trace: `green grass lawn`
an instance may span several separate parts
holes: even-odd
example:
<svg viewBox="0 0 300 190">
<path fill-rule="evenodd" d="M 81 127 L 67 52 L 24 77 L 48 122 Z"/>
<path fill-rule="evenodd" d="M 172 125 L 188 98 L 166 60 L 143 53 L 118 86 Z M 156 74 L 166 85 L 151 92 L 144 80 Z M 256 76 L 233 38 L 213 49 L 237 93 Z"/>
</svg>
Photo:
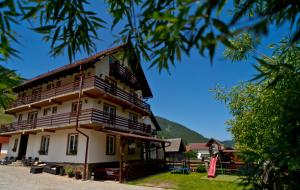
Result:
<svg viewBox="0 0 300 190">
<path fill-rule="evenodd" d="M 188 175 L 180 174 L 172 174 L 169 172 L 165 172 L 167 173 L 163 173 L 132 181 L 128 182 L 129 184 L 136 185 L 146 186 L 159 187 L 168 189 L 191 190 L 241 190 L 244 188 L 238 183 L 242 180 L 237 176 L 219 175 L 215 178 L 207 178 L 207 173 L 192 173 Z"/>
</svg>

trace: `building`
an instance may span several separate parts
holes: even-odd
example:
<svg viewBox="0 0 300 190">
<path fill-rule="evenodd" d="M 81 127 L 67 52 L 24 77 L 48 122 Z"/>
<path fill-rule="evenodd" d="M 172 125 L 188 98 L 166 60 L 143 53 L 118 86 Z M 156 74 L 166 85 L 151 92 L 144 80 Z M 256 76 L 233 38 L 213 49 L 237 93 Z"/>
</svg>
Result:
<svg viewBox="0 0 300 190">
<path fill-rule="evenodd" d="M 186 150 L 185 146 L 181 138 L 177 138 L 173 139 L 164 139 L 169 142 L 166 146 L 165 148 L 165 152 L 166 158 L 168 161 L 180 161 L 184 159 L 184 153 Z"/>
<path fill-rule="evenodd" d="M 142 69 L 135 55 L 132 53 L 124 59 L 124 50 L 131 48 L 127 43 L 101 52 L 93 56 L 59 68 L 38 76 L 13 89 L 18 95 L 17 100 L 5 112 L 14 115 L 14 122 L 1 126 L 0 136 L 10 136 L 8 152 L 8 156 L 18 157 L 17 159 L 38 157 L 42 162 L 58 164 L 74 168 L 83 172 L 83 176 L 88 178 L 96 168 L 119 168 L 119 180 L 135 178 L 157 170 L 163 167 L 165 141 L 156 138 L 156 131 L 161 129 L 151 111 L 150 106 L 144 99 L 152 98 L 152 93 Z"/>
<path fill-rule="evenodd" d="M 211 138 L 211 140 L 210 138 L 206 144 L 207 148 L 208 147 L 211 154 L 215 154 L 220 152 L 224 150 L 225 148 L 225 147 L 222 143 L 217 140 L 213 138 Z"/>
<path fill-rule="evenodd" d="M 192 151 L 197 153 L 197 159 L 204 159 L 202 160 L 209 158 L 210 154 L 209 151 L 209 147 L 206 146 L 206 143 L 190 143 L 190 144 L 186 146 L 187 151 Z"/>
</svg>

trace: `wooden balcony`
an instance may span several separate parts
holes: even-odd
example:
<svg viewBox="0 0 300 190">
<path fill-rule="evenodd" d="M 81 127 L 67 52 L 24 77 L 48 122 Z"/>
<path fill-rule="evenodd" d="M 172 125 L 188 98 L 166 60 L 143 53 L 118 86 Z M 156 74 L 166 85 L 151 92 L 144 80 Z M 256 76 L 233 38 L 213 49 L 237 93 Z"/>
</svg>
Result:
<svg viewBox="0 0 300 190">
<path fill-rule="evenodd" d="M 99 110 L 95 109 L 87 109 L 85 110 L 81 110 L 79 118 L 80 127 L 84 128 L 95 129 L 95 130 L 104 128 L 107 129 L 129 132 L 146 135 L 151 135 L 153 132 L 150 125 L 146 125 L 142 123 L 132 121 L 127 118 L 111 115 Z M 26 120 L 19 122 L 15 122 L 8 124 L 0 126 L 0 134 L 18 133 L 24 132 L 22 131 L 29 132 L 43 130 L 57 130 L 61 129 L 74 127 L 76 124 L 76 113 L 68 112 L 69 113 L 57 114 L 49 116 L 41 117 L 33 121 Z"/>
<path fill-rule="evenodd" d="M 129 68 L 123 66 L 117 61 L 110 63 L 110 71 L 109 73 L 110 75 L 115 77 L 123 82 L 129 86 L 137 90 L 141 88 L 141 86 L 138 80 L 138 77 L 134 74 L 133 73 Z"/>
<path fill-rule="evenodd" d="M 96 76 L 85 77 L 83 84 L 83 97 L 102 98 L 122 106 L 126 109 L 127 108 L 134 110 L 145 115 L 149 114 L 150 110 L 150 105 L 145 102 L 132 94 L 110 84 L 106 81 Z M 65 101 L 76 99 L 78 96 L 79 86 L 79 82 L 73 82 L 54 88 L 47 91 L 42 91 L 38 93 L 23 97 L 19 97 L 6 111 L 8 113 L 14 113 L 22 111 L 29 110 L 33 108 L 39 108 L 53 104 L 60 104 Z"/>
</svg>

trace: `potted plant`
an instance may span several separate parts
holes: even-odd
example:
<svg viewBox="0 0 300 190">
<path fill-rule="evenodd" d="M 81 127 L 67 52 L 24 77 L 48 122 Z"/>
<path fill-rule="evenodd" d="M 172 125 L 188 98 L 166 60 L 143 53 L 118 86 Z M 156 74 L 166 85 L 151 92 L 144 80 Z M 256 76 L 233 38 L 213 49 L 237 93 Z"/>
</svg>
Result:
<svg viewBox="0 0 300 190">
<path fill-rule="evenodd" d="M 82 175 L 80 171 L 76 171 L 75 174 L 75 179 L 78 179 L 76 180 L 81 179 L 82 179 Z"/>
<path fill-rule="evenodd" d="M 60 176 L 64 176 L 66 173 L 64 168 L 60 168 L 59 173 Z"/>
<path fill-rule="evenodd" d="M 76 155 L 77 154 L 77 150 L 70 150 L 70 154 L 72 155 Z"/>
<path fill-rule="evenodd" d="M 74 177 L 74 173 L 72 169 L 67 169 L 66 172 L 69 178 L 70 178 Z"/>
</svg>

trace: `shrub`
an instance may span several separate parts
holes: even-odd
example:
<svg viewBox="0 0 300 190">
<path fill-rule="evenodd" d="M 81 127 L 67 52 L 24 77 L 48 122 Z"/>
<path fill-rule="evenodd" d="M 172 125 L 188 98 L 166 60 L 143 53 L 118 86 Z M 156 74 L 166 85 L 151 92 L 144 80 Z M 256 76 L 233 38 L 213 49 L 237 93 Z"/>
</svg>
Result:
<svg viewBox="0 0 300 190">
<path fill-rule="evenodd" d="M 196 169 L 196 172 L 201 173 L 207 172 L 206 169 L 205 165 L 201 164 L 199 164 Z"/>
<path fill-rule="evenodd" d="M 71 169 L 67 169 L 66 172 L 70 178 L 74 177 L 75 175 L 73 170 Z"/>
</svg>

